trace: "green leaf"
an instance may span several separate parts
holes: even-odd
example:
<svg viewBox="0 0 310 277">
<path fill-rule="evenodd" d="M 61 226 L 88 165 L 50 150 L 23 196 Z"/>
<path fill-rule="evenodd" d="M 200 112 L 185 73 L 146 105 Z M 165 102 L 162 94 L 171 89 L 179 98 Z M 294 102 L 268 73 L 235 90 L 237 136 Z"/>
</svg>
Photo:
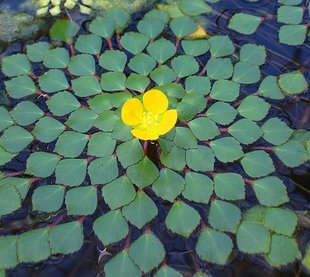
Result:
<svg viewBox="0 0 310 277">
<path fill-rule="evenodd" d="M 233 66 L 230 58 L 210 58 L 207 63 L 207 76 L 211 79 L 219 80 L 220 79 L 228 79 L 232 76 L 233 72 Z"/>
<path fill-rule="evenodd" d="M 193 75 L 198 72 L 199 68 L 199 64 L 197 62 L 194 57 L 187 55 L 180 55 L 172 59 L 171 64 L 172 68 L 176 74 L 177 77 L 179 78 L 183 78 L 188 76 Z"/>
<path fill-rule="evenodd" d="M 5 150 L 11 153 L 17 153 L 21 151 L 25 148 L 32 142 L 33 138 L 33 136 L 28 131 L 23 128 L 19 126 L 12 126 L 8 128 L 2 133 L 2 134 L 0 138 L 0 146 Z"/>
<path fill-rule="evenodd" d="M 181 44 L 184 51 L 186 55 L 190 55 L 196 57 L 204 54 L 209 51 L 210 47 L 209 43 L 207 40 L 199 39 L 197 40 L 182 40 Z"/>
<path fill-rule="evenodd" d="M 116 140 L 112 139 L 111 137 L 111 133 L 98 132 L 94 134 L 93 134 L 90 139 L 88 145 L 87 153 L 89 156 L 102 157 L 107 155 L 111 155 L 114 152 L 116 144 Z"/>
<path fill-rule="evenodd" d="M 72 187 L 75 186 L 79 186 L 84 180 L 86 176 L 86 173 L 87 161 L 83 159 L 64 159 L 59 162 L 56 168 L 56 173 L 55 171 L 56 179 L 56 183 L 57 183 Z"/>
<path fill-rule="evenodd" d="M 262 135 L 262 131 L 260 127 L 254 122 L 250 120 L 245 118 L 235 122 L 235 123 L 228 128 L 228 132 L 236 139 L 241 143 L 245 144 L 249 144 L 253 143 L 259 139 Z"/>
<path fill-rule="evenodd" d="M 124 250 L 114 256 L 105 264 L 104 268 L 104 272 L 106 277 L 116 277 L 114 276 L 123 277 L 140 277 L 141 273 L 138 267 L 133 263 L 129 257 L 128 252 L 127 250 Z"/>
<path fill-rule="evenodd" d="M 111 105 L 113 107 L 117 108 L 121 106 L 128 100 L 132 98 L 132 95 L 128 93 L 124 92 L 119 92 L 111 94 L 107 95 L 109 96 L 108 98 Z"/>
<path fill-rule="evenodd" d="M 218 101 L 210 106 L 206 113 L 206 114 L 209 118 L 217 123 L 222 125 L 226 125 L 232 122 L 235 118 L 238 112 L 230 105 L 226 103 Z"/>
<path fill-rule="evenodd" d="M 236 200 L 245 199 L 245 184 L 243 179 L 241 175 L 234 173 L 217 173 L 213 179 L 214 181 L 214 189 L 217 196 L 222 199 L 227 200 Z"/>
<path fill-rule="evenodd" d="M 165 222 L 167 227 L 173 232 L 179 235 L 181 235 L 187 238 L 188 238 L 198 225 L 200 221 L 200 216 L 198 212 L 193 208 L 185 203 L 181 201 L 176 201 L 172 206 L 167 215 Z"/>
<path fill-rule="evenodd" d="M 47 42 L 40 41 L 42 42 L 40 42 L 35 43 L 26 45 L 26 51 L 28 58 L 31 62 L 42 62 L 45 54 L 49 49 L 50 48 L 50 44 Z"/>
<path fill-rule="evenodd" d="M 258 90 L 258 92 L 261 96 L 272 99 L 279 100 L 283 99 L 285 97 L 282 92 L 277 81 L 277 77 L 275 76 L 266 76 L 262 81 Z"/>
<path fill-rule="evenodd" d="M 243 215 L 243 222 L 260 223 L 258 224 L 263 225 L 265 217 L 266 211 L 267 211 L 267 207 L 263 207 L 263 206 L 258 205 L 256 206 L 255 206 L 246 211 Z"/>
<path fill-rule="evenodd" d="M 199 117 L 189 122 L 189 127 L 194 135 L 197 139 L 202 141 L 212 139 L 218 135 L 220 134 L 220 132 L 216 124 L 211 120 L 207 118 L 203 117 Z"/>
<path fill-rule="evenodd" d="M 87 101 L 89 107 L 97 113 L 100 114 L 96 121 L 97 122 L 99 117 L 100 119 L 105 113 L 109 113 L 113 114 L 117 119 L 118 117 L 114 114 L 115 113 L 109 110 L 112 108 L 112 105 L 110 101 L 110 96 L 113 94 L 101 94 L 94 97 Z M 111 128 L 110 131 L 112 130 Z"/>
<path fill-rule="evenodd" d="M 168 23 L 169 19 L 168 14 L 164 11 L 158 10 L 160 9 L 155 9 L 153 8 L 144 15 L 144 18 L 153 18 L 161 20 L 164 24 Z"/>
<path fill-rule="evenodd" d="M 82 225 L 79 221 L 75 221 L 63 224 L 59 224 L 51 229 L 49 235 L 49 239 L 51 254 L 69 254 L 73 253 L 77 251 L 82 247 L 84 238 Z"/>
<path fill-rule="evenodd" d="M 17 249 L 16 245 L 17 241 L 17 237 L 15 236 L 1 236 L 0 239 L 0 268 L 2 269 L 6 269 L 13 268 L 18 264 L 17 257 Z M 2 276 L 5 277 L 5 274 Z"/>
<path fill-rule="evenodd" d="M 9 113 L 4 107 L 0 106 L 0 132 L 1 132 L 7 128 L 8 127 L 14 124 L 14 122 L 11 117 Z"/>
<path fill-rule="evenodd" d="M 24 126 L 29 125 L 33 123 L 37 120 L 44 115 L 43 111 L 36 105 L 30 101 L 21 101 L 23 102 L 19 102 L 10 112 L 10 115 L 17 124 Z"/>
<path fill-rule="evenodd" d="M 162 244 L 158 238 L 154 234 L 147 232 L 142 235 L 135 241 L 131 245 L 129 249 L 129 255 L 133 262 L 138 265 L 142 272 L 147 273 L 155 267 L 164 259 L 165 255 L 165 250 Z"/>
<path fill-rule="evenodd" d="M 102 189 L 102 195 L 105 201 L 112 210 L 114 210 L 126 205 L 127 205 L 134 200 L 136 196 L 136 192 L 134 187 L 128 177 L 124 176 L 122 176 L 104 186 Z"/>
<path fill-rule="evenodd" d="M 183 170 L 186 164 L 185 159 L 185 150 L 174 145 L 171 149 L 171 151 L 167 153 L 163 152 L 160 155 L 160 160 L 162 164 L 169 168 L 174 170 L 179 171 Z"/>
<path fill-rule="evenodd" d="M 190 16 L 194 16 L 207 13 L 212 13 L 213 9 L 202 0 L 197 0 L 190 2 L 186 0 L 181 0 L 178 2 L 178 6 L 183 13 Z"/>
<path fill-rule="evenodd" d="M 253 189 L 260 204 L 261 204 L 265 206 L 278 206 L 289 201 L 288 195 L 287 194 L 286 187 L 280 179 L 274 176 L 271 176 L 256 180 L 255 180 L 253 184 Z"/>
<path fill-rule="evenodd" d="M 285 5 L 297 5 L 301 4 L 302 0 L 278 0 L 279 3 Z"/>
<path fill-rule="evenodd" d="M 130 20 L 130 14 L 125 10 L 121 8 L 115 7 L 113 8 L 108 10 L 107 14 L 105 15 L 109 18 L 115 21 L 115 25 L 116 31 L 117 33 L 123 31 L 124 29 L 128 24 Z"/>
<path fill-rule="evenodd" d="M 218 80 L 213 83 L 213 84 L 210 96 L 213 99 L 221 101 L 230 102 L 231 102 L 237 99 L 239 95 L 240 91 L 240 84 L 227 80 Z"/>
<path fill-rule="evenodd" d="M 296 46 L 301 45 L 305 42 L 307 35 L 307 25 L 303 24 L 304 25 L 282 25 L 279 30 L 279 42 L 285 44 L 292 46 Z"/>
<path fill-rule="evenodd" d="M 31 65 L 26 55 L 24 54 L 15 54 L 10 56 L 2 58 L 2 71 L 6 76 L 11 77 L 17 76 L 20 75 L 26 75 L 31 72 Z"/>
<path fill-rule="evenodd" d="M 72 39 L 77 33 L 79 29 L 79 26 L 73 21 L 66 19 L 57 19 L 55 23 L 53 25 L 50 30 L 50 37 L 55 40 L 63 41 L 64 42 L 69 43 L 73 40 Z"/>
<path fill-rule="evenodd" d="M 242 13 L 236 13 L 231 17 L 229 21 L 228 28 L 245 35 L 249 35 L 254 34 L 261 23 L 262 22 L 261 17 L 255 16 L 250 14 Z"/>
<path fill-rule="evenodd" d="M 58 48 L 51 49 L 46 52 L 43 59 L 43 63 L 45 67 L 50 68 L 66 68 L 69 62 L 69 55 L 68 51 L 64 48 L 56 47 Z"/>
<path fill-rule="evenodd" d="M 173 18 L 170 23 L 170 27 L 172 31 L 177 38 L 182 38 L 196 31 L 197 28 L 195 23 L 190 17 L 186 16 L 180 16 L 182 17 Z"/>
<path fill-rule="evenodd" d="M 197 149 L 192 149 L 186 150 L 186 162 L 189 168 L 190 168 L 196 171 L 203 171 L 201 172 L 208 171 L 212 171 L 214 170 L 214 166 L 215 160 L 214 155 L 212 151 L 209 147 L 199 145 Z"/>
<path fill-rule="evenodd" d="M 25 75 L 21 75 L 23 76 L 18 76 L 9 80 L 4 82 L 6 89 L 7 92 L 9 96 L 15 99 L 20 99 L 24 97 L 32 95 L 36 93 L 36 87 L 34 83 L 30 77 Z"/>
<path fill-rule="evenodd" d="M 41 186 L 36 189 L 35 190 L 32 196 L 32 200 L 33 210 L 36 211 L 47 212 L 49 213 L 58 211 L 61 207 L 63 203 L 64 195 L 65 190 L 63 186 L 57 185 L 44 185 L 46 186 Z"/>
<path fill-rule="evenodd" d="M 138 22 L 137 27 L 138 31 L 151 39 L 157 38 L 156 37 L 161 34 L 165 27 L 165 25 L 160 19 L 150 18 L 144 18 Z"/>
<path fill-rule="evenodd" d="M 134 139 L 127 141 L 123 143 L 118 146 L 116 151 L 118 159 L 122 166 L 125 168 L 140 161 L 143 158 L 144 154 L 142 146 L 138 139 L 134 138 Z M 130 152 L 130 155 L 127 154 Z"/>
<path fill-rule="evenodd" d="M 127 168 L 127 175 L 131 181 L 141 189 L 152 184 L 158 177 L 159 176 L 159 172 L 157 168 L 150 159 L 146 156 L 142 159 L 142 160 L 137 163 L 132 165 Z"/>
<path fill-rule="evenodd" d="M 42 75 L 39 78 L 39 85 L 42 91 L 49 93 L 52 93 L 68 89 L 69 85 L 65 75 L 63 72 L 58 69 L 50 69 L 50 70 L 46 72 Z"/>
<path fill-rule="evenodd" d="M 116 23 L 114 20 L 110 18 L 96 17 L 89 25 L 89 31 L 95 34 L 104 38 L 111 38 L 115 30 L 116 24 Z"/>
<path fill-rule="evenodd" d="M 147 48 L 147 52 L 159 63 L 162 64 L 175 55 L 176 51 L 176 48 L 173 43 L 168 40 L 162 38 L 150 43 Z"/>
<path fill-rule="evenodd" d="M 26 198 L 26 197 L 32 182 L 32 180 L 27 178 L 10 177 L 6 177 L 6 178 L 0 180 L 0 186 L 3 185 L 11 185 L 15 187 L 20 195 L 22 201 L 23 200 Z"/>
<path fill-rule="evenodd" d="M 181 193 L 184 188 L 185 182 L 182 176 L 175 172 L 169 169 L 165 168 L 164 168 L 160 170 L 160 175 L 157 180 L 153 183 L 152 188 L 158 197 L 160 197 L 165 200 L 172 202 L 176 199 L 177 196 L 181 194 Z"/>
<path fill-rule="evenodd" d="M 177 78 L 173 70 L 167 66 L 165 65 L 161 65 L 150 73 L 150 75 L 151 79 L 159 85 L 161 86 L 172 82 Z"/>
<path fill-rule="evenodd" d="M 18 259 L 20 263 L 38 263 L 39 261 L 46 260 L 50 255 L 50 248 L 48 240 L 49 230 L 48 228 L 43 228 L 41 229 L 28 231 L 20 235 L 17 241 L 17 249 Z"/>
<path fill-rule="evenodd" d="M 38 152 L 31 153 L 27 161 L 26 168 L 26 173 L 34 176 L 44 178 L 48 177 L 53 174 L 54 171 L 60 159 L 61 158 L 57 155 L 53 154 L 44 152 Z"/>
<path fill-rule="evenodd" d="M 0 146 L 0 165 L 3 165 L 11 161 L 16 155 L 16 154 L 9 153 L 7 152 Z"/>
<path fill-rule="evenodd" d="M 214 200 L 211 204 L 209 213 L 208 218 L 210 225 L 217 230 L 231 232 L 235 233 L 241 219 L 241 212 L 239 208 L 231 203 L 220 200 Z"/>
<path fill-rule="evenodd" d="M 241 251 L 248 254 L 266 253 L 269 252 L 271 239 L 270 238 L 270 234 L 268 230 L 260 224 L 249 222 L 243 222 L 239 227 L 236 235 L 238 248 Z"/>
<path fill-rule="evenodd" d="M 238 141 L 231 137 L 224 137 L 216 140 L 214 140 L 210 142 L 210 146 L 215 155 L 218 160 L 225 163 L 230 162 L 232 162 L 238 160 L 242 157 L 244 156 L 241 145 Z"/>
<path fill-rule="evenodd" d="M 77 39 L 75 43 L 75 49 L 82 53 L 90 54 L 95 55 L 99 54 L 102 46 L 102 39 L 98 36 L 93 34 L 89 34 L 87 35 L 80 35 Z"/>
<path fill-rule="evenodd" d="M 71 60 L 68 66 L 68 69 L 70 73 L 76 76 L 80 76 L 84 75 L 88 76 L 89 75 L 94 75 L 96 71 L 95 66 L 95 61 L 92 55 L 86 54 L 80 54 L 71 58 Z"/>
<path fill-rule="evenodd" d="M 186 78 L 185 85 L 185 89 L 187 93 L 193 93 L 201 95 L 208 95 L 211 89 L 211 85 L 210 81 L 208 77 L 196 76 L 188 76 L 190 77 Z"/>
<path fill-rule="evenodd" d="M 166 265 L 163 265 L 156 273 L 154 276 L 155 277 L 182 277 L 182 275 L 178 272 L 172 268 Z"/>
<path fill-rule="evenodd" d="M 229 236 L 224 233 L 216 231 L 212 229 L 205 228 L 201 233 L 198 240 L 196 247 L 196 251 L 199 257 L 205 261 L 221 265 L 226 265 L 228 258 L 232 251 L 233 244 Z"/>
<path fill-rule="evenodd" d="M 279 23 L 290 24 L 298 24 L 302 23 L 304 13 L 304 9 L 301 7 L 284 6 L 280 6 L 277 11 L 277 20 Z"/>
<path fill-rule="evenodd" d="M 20 208 L 21 208 L 21 198 L 19 193 L 17 189 L 12 185 L 7 185 L 5 184 L 0 186 L 0 195 L 1 199 L 0 210 L 0 217 L 11 213 L 15 211 Z"/>
<path fill-rule="evenodd" d="M 275 168 L 272 160 L 269 155 L 265 151 L 259 150 L 255 151 L 249 152 L 244 155 L 244 156 L 241 160 L 241 164 L 245 172 L 251 177 L 262 177 L 268 175 L 276 170 L 275 169 Z"/>
<path fill-rule="evenodd" d="M 107 50 L 100 56 L 99 61 L 99 65 L 105 69 L 112 71 L 119 72 L 123 72 L 124 69 L 127 61 L 127 57 L 125 53 L 118 50 Z"/>
<path fill-rule="evenodd" d="M 120 91 L 125 89 L 126 75 L 120 72 L 108 72 L 101 75 L 101 86 L 104 91 Z"/>
<path fill-rule="evenodd" d="M 279 234 L 282 234 L 288 236 L 292 236 L 295 230 L 297 223 L 297 218 L 296 214 L 292 211 L 288 209 L 276 208 L 268 208 L 265 216 L 264 225 L 269 229 Z"/>
<path fill-rule="evenodd" d="M 185 176 L 185 188 L 182 193 L 183 196 L 188 200 L 200 203 L 208 204 L 213 191 L 213 183 L 211 179 L 205 175 L 193 172 L 187 172 Z"/>
<path fill-rule="evenodd" d="M 238 111 L 240 115 L 251 120 L 255 121 L 259 121 L 265 118 L 271 106 L 270 104 L 266 102 L 261 98 L 256 96 L 252 96 L 250 95 L 243 99 L 241 103 L 238 108 Z M 254 110 L 253 107 L 257 107 Z"/>
<path fill-rule="evenodd" d="M 60 135 L 57 141 L 55 146 L 54 151 L 55 152 L 68 158 L 74 158 L 79 156 L 83 151 L 88 141 L 89 137 L 88 135 L 72 131 L 66 131 Z"/>
<path fill-rule="evenodd" d="M 93 126 L 98 116 L 99 115 L 92 110 L 87 108 L 79 108 L 70 114 L 70 115 L 65 123 L 68 126 L 74 130 L 79 132 L 84 133 L 90 130 Z"/>
<path fill-rule="evenodd" d="M 156 61 L 151 57 L 148 55 L 143 53 L 139 53 L 130 60 L 128 64 L 129 68 L 134 71 L 138 73 L 146 76 L 154 69 L 156 65 Z"/>
<path fill-rule="evenodd" d="M 127 125 L 124 125 L 124 123 L 119 117 L 115 122 L 113 127 L 112 134 L 112 138 L 116 140 L 123 141 L 127 141 L 132 139 L 133 137 L 132 132 L 131 134 L 132 127 Z"/>
<path fill-rule="evenodd" d="M 149 222 L 157 216 L 158 212 L 157 206 L 147 194 L 141 190 L 142 191 L 137 191 L 136 198 L 128 205 L 123 207 L 122 209 L 122 213 L 125 218 L 132 224 L 136 226 L 137 228 L 141 229 L 145 224 Z"/>
<path fill-rule="evenodd" d="M 278 83 L 283 92 L 289 95 L 293 95 L 302 93 L 308 89 L 308 84 L 303 74 L 299 71 L 292 71 L 294 72 L 285 73 L 279 76 Z"/>
<path fill-rule="evenodd" d="M 82 186 L 84 187 L 73 188 L 67 191 L 65 199 L 66 210 L 67 210 L 68 215 L 90 215 L 94 213 L 97 207 L 97 191 L 96 187 L 92 186 Z"/>
<path fill-rule="evenodd" d="M 208 41 L 210 45 L 210 47 L 211 57 L 216 58 L 228 56 L 234 53 L 235 49 L 235 47 L 233 43 L 227 35 L 216 35 L 211 37 L 210 37 Z"/>
<path fill-rule="evenodd" d="M 271 248 L 269 253 L 267 257 L 268 262 L 273 266 L 277 267 L 281 266 L 286 265 L 293 262 L 296 259 L 300 259 L 301 255 L 299 251 L 298 246 L 295 240 L 296 239 L 285 237 L 287 236 L 278 235 L 274 234 L 272 237 L 271 242 Z"/>
<path fill-rule="evenodd" d="M 92 185 L 100 184 L 103 184 L 108 183 L 117 178 L 119 173 L 119 169 L 118 169 L 116 157 L 112 155 L 110 156 L 111 155 L 96 159 L 89 164 L 88 169 L 88 173 L 90 177 Z"/>
<path fill-rule="evenodd" d="M 288 167 L 295 167 L 299 166 L 307 161 L 309 158 L 308 154 L 304 146 L 299 142 L 295 140 L 289 140 L 289 141 L 282 145 L 278 146 L 275 147 L 275 153 L 282 162 Z"/>
<path fill-rule="evenodd" d="M 279 145 L 284 143 L 289 139 L 293 132 L 293 130 L 286 125 L 283 121 L 278 118 L 273 118 L 269 119 L 261 126 L 263 133 L 264 133 L 263 138 L 270 143 L 275 145 Z"/>
<path fill-rule="evenodd" d="M 148 77 L 134 73 L 131 73 L 128 77 L 125 84 L 128 89 L 140 92 L 144 92 L 149 85 L 150 84 L 150 80 Z"/>
<path fill-rule="evenodd" d="M 47 105 L 49 109 L 54 115 L 58 116 L 62 116 L 72 112 L 79 108 L 81 105 L 79 101 L 69 92 L 65 91 L 63 91 L 55 94 L 49 99 L 46 102 Z"/>
<path fill-rule="evenodd" d="M 244 62 L 239 62 L 235 64 L 234 69 L 234 73 L 232 79 L 234 81 L 237 83 L 242 84 L 252 84 L 257 83 L 260 79 L 261 76 L 259 67 L 255 65 Z"/>
<path fill-rule="evenodd" d="M 97 218 L 93 225 L 93 227 L 94 231 L 98 238 L 102 241 L 104 245 L 108 245 L 112 243 L 118 242 L 126 237 L 129 231 L 128 225 L 126 221 L 119 210 L 115 210 L 107 213 Z"/>
<path fill-rule="evenodd" d="M 58 138 L 65 129 L 65 126 L 57 120 L 51 117 L 42 117 L 36 124 L 34 130 L 33 128 L 32 133 L 36 138 L 42 142 L 47 143 L 51 142 Z"/>
<path fill-rule="evenodd" d="M 130 52 L 135 55 L 143 51 L 149 42 L 149 38 L 146 36 L 142 34 L 135 32 L 126 32 L 122 37 L 120 41 L 122 47 L 126 50 Z"/>
<path fill-rule="evenodd" d="M 254 65 L 259 66 L 264 64 L 266 60 L 266 51 L 265 47 L 261 45 L 251 44 L 245 44 L 241 47 L 240 52 L 240 60 L 245 63 L 248 63 Z"/>
<path fill-rule="evenodd" d="M 198 146 L 196 138 L 193 135 L 190 129 L 186 127 L 176 127 L 176 132 L 174 140 L 175 145 L 180 148 L 187 149 L 197 148 Z"/>
<path fill-rule="evenodd" d="M 96 77 L 92 76 L 84 76 L 74 79 L 71 80 L 72 86 L 72 88 L 76 96 L 81 97 L 86 97 L 98 94 L 102 91 L 100 86 L 99 82 Z"/>
</svg>

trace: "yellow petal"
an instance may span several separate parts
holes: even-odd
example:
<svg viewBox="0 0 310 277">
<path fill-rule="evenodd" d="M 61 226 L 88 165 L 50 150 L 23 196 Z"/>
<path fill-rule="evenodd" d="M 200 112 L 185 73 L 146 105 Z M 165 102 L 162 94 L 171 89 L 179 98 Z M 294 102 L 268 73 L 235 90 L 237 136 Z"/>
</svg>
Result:
<svg viewBox="0 0 310 277">
<path fill-rule="evenodd" d="M 207 38 L 208 36 L 208 35 L 204 28 L 199 24 L 196 31 L 192 33 L 187 36 L 188 39 L 198 39 Z"/>
<path fill-rule="evenodd" d="M 143 102 L 144 108 L 148 111 L 153 113 L 154 114 L 158 114 L 162 113 L 166 111 L 168 107 L 168 100 L 165 94 L 159 90 L 155 89 L 152 89 L 148 91 L 143 95 Z"/>
<path fill-rule="evenodd" d="M 134 129 L 130 132 L 137 138 L 143 140 L 156 140 L 158 139 L 158 135 L 154 130 L 150 129 L 142 130 L 138 129 Z"/>
<path fill-rule="evenodd" d="M 143 111 L 143 107 L 141 102 L 137 99 L 133 98 L 126 101 L 123 106 L 121 112 L 121 117 L 123 122 L 128 125 L 136 125 L 140 123 L 141 123 L 142 119 Z"/>
<path fill-rule="evenodd" d="M 175 125 L 177 120 L 177 110 L 173 109 L 171 109 L 164 113 L 162 119 L 159 123 L 156 129 L 157 129 L 158 134 L 161 135 L 165 134 L 171 130 Z"/>
</svg>

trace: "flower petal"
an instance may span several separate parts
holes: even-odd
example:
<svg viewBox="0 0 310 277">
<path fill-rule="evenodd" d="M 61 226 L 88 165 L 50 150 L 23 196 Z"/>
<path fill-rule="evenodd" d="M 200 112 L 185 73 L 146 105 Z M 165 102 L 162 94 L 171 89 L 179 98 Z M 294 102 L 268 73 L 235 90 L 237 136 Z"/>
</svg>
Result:
<svg viewBox="0 0 310 277">
<path fill-rule="evenodd" d="M 136 125 L 140 123 L 141 123 L 142 119 L 143 112 L 143 108 L 142 104 L 138 99 L 134 98 L 126 101 L 123 106 L 121 112 L 121 117 L 123 122 L 128 125 Z"/>
<path fill-rule="evenodd" d="M 168 99 L 164 93 L 159 90 L 156 89 L 152 89 L 148 91 L 143 95 L 143 105 L 146 110 L 153 113 L 154 114 L 158 114 L 162 113 L 166 111 L 168 107 Z"/>
<path fill-rule="evenodd" d="M 150 129 L 142 130 L 138 129 L 134 129 L 130 132 L 137 138 L 143 140 L 156 140 L 158 139 L 158 135 L 154 130 Z"/>
<path fill-rule="evenodd" d="M 160 136 L 161 135 L 165 134 L 171 130 L 175 125 L 177 120 L 177 110 L 175 109 L 171 109 L 164 113 L 162 119 L 159 123 L 156 129 L 156 130 Z"/>
</svg>

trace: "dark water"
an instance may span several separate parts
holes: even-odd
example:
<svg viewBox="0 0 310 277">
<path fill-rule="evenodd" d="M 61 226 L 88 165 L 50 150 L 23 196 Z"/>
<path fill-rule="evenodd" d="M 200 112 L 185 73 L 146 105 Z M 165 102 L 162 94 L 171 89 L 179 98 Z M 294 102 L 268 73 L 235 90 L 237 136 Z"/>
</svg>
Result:
<svg viewBox="0 0 310 277">
<path fill-rule="evenodd" d="M 237 47 L 249 42 L 266 45 L 268 53 L 268 61 L 261 69 L 262 75 L 278 75 L 284 72 L 298 69 L 302 70 L 309 82 L 310 78 L 309 67 L 310 54 L 308 42 L 299 47 L 292 47 L 278 43 L 277 31 L 279 26 L 275 19 L 269 19 L 263 24 L 254 35 L 249 36 L 237 35 L 226 28 L 227 20 L 233 13 L 243 11 L 264 16 L 275 15 L 278 7 L 276 0 L 262 0 L 257 3 L 252 3 L 240 0 L 224 0 L 213 5 L 217 13 L 207 17 L 208 23 L 207 31 L 212 34 L 229 34 Z M 198 259 L 193 251 L 200 231 L 199 227 L 188 240 L 174 235 L 166 228 L 164 222 L 171 205 L 170 203 L 157 198 L 151 189 L 145 189 L 146 193 L 154 200 L 159 210 L 159 215 L 149 224 L 152 230 L 164 244 L 166 252 L 166 263 L 177 270 L 185 276 L 192 276 L 196 268 L 200 268 L 206 273 L 212 276 L 305 276 L 297 262 L 287 267 L 276 269 L 270 267 L 260 255 L 253 256 L 245 255 L 236 251 L 232 255 L 230 263 L 226 266 L 216 266 L 205 263 Z M 48 260 L 38 264 L 22 264 L 7 272 L 8 276 L 76 276 L 81 277 L 102 275 L 102 267 L 111 256 L 104 256 L 98 263 L 98 258 L 103 247 L 101 243 L 94 234 L 92 230 L 93 221 L 109 209 L 100 196 L 97 210 L 92 217 L 87 217 L 84 222 L 85 242 L 81 250 L 71 256 L 53 256 Z M 307 192 L 303 188 L 309 189 L 310 176 L 309 163 L 293 170 L 285 169 L 275 157 L 278 174 L 283 177 L 289 193 L 290 201 L 286 206 L 298 211 L 307 210 L 309 205 Z M 269 101 L 274 105 L 268 116 L 278 116 L 294 129 L 310 129 L 310 92 L 308 91 L 299 98 L 275 102 Z M 35 213 L 31 212 L 31 198 L 24 201 L 23 208 L 12 215 L 4 218 L 0 226 L 0 235 L 7 234 L 18 234 L 31 229 L 45 226 L 55 220 L 48 217 L 44 214 Z M 2 169 L 12 171 L 24 171 L 24 161 L 28 158 L 29 149 L 19 154 L 15 161 Z M 297 231 L 298 240 L 302 251 L 310 241 L 309 225 L 302 225 Z M 6 55 L 24 50 L 24 42 L 18 41 L 6 49 L 2 54 Z M 86 16 L 80 16 L 78 12 L 73 11 L 70 15 L 74 21 L 84 26 L 88 19 Z M 249 190 L 247 196 L 247 202 L 240 203 L 242 209 L 247 209 L 255 204 L 255 198 Z M 205 220 L 208 209 L 208 205 L 195 204 L 191 203 Z M 123 249 L 124 243 L 122 242 L 108 247 L 107 251 L 113 255 Z M 133 15 L 133 23 L 128 27 L 133 30 L 136 23 L 150 7 L 143 11 Z M 132 226 L 130 232 L 132 241 L 139 237 L 142 231 Z M 257 86 L 243 86 L 242 93 L 245 95 L 256 91 Z M 48 179 L 39 182 L 32 187 L 29 196 L 37 186 L 52 181 Z M 14 105 L 14 101 L 7 103 L 5 98 L 0 98 L 0 105 Z M 231 166 L 225 171 L 239 172 L 240 168 Z M 37 143 L 30 146 L 33 150 L 46 146 Z M 1 1 L 11 4 L 13 9 L 20 1 Z M 0 72 L 0 91 L 3 90 L 3 76 Z M 71 221 L 77 218 L 66 216 L 63 221 Z M 47 40 L 46 34 L 38 34 L 41 40 Z M 148 151 L 150 155 L 156 150 L 155 146 Z M 305 7 L 308 1 L 304 1 Z M 47 148 L 52 149 L 50 144 Z M 201 59 L 203 65 L 205 60 Z"/>
</svg>

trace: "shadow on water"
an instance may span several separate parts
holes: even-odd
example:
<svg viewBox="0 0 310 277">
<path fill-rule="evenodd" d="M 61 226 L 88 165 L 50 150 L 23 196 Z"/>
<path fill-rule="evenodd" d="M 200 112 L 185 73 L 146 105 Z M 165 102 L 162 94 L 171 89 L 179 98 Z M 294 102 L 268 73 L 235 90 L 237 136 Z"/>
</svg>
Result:
<svg viewBox="0 0 310 277">
<path fill-rule="evenodd" d="M 246 43 L 254 43 L 266 45 L 268 53 L 268 62 L 262 68 L 262 75 L 278 75 L 287 71 L 301 69 L 309 82 L 310 78 L 309 67 L 310 54 L 309 45 L 305 44 L 299 47 L 292 47 L 278 43 L 277 29 L 279 25 L 274 18 L 267 20 L 254 35 L 246 36 L 238 35 L 227 29 L 227 20 L 233 13 L 242 11 L 265 16 L 276 14 L 277 6 L 277 0 L 264 0 L 252 3 L 239 0 L 223 0 L 213 6 L 217 8 L 215 15 L 207 17 L 208 24 L 207 31 L 212 34 L 229 34 L 237 48 Z M 176 269 L 186 277 L 192 276 L 196 268 L 200 268 L 210 276 L 231 276 L 246 277 L 277 276 L 281 277 L 298 276 L 304 276 L 298 263 L 280 269 L 271 268 L 260 255 L 253 256 L 245 255 L 235 250 L 231 257 L 231 262 L 226 266 L 217 266 L 205 263 L 198 259 L 194 252 L 200 227 L 187 241 L 172 234 L 163 223 L 172 204 L 157 197 L 151 189 L 144 190 L 154 201 L 159 208 L 159 214 L 150 224 L 151 229 L 164 243 L 166 250 L 166 261 L 168 265 Z M 110 257 L 109 253 L 114 254 L 123 249 L 124 243 L 114 244 L 106 249 L 107 253 L 103 252 L 103 245 L 92 232 L 92 223 L 99 216 L 109 210 L 100 195 L 97 209 L 94 215 L 86 218 L 84 222 L 85 234 L 85 242 L 81 250 L 71 256 L 54 256 L 47 260 L 38 264 L 23 264 L 7 272 L 8 276 L 20 277 L 27 276 L 64 276 L 75 277 L 98 276 L 102 275 L 102 266 Z M 275 159 L 279 174 L 284 178 L 290 197 L 290 203 L 286 206 L 298 211 L 308 209 L 309 205 L 307 198 L 309 194 L 310 173 L 309 164 L 293 170 L 286 169 Z M 18 234 L 34 228 L 45 227 L 58 218 L 57 214 L 51 217 L 31 211 L 31 199 L 27 198 L 23 204 L 23 208 L 2 220 L 0 227 L 0 235 Z M 273 107 L 269 116 L 276 116 L 282 118 L 292 129 L 310 129 L 310 94 L 308 90 L 302 97 L 273 103 Z M 30 152 L 37 149 L 51 150 L 53 146 L 36 143 L 30 145 L 30 149 L 24 151 L 11 163 L 2 170 L 15 171 L 23 171 Z M 309 224 L 305 222 L 297 232 L 302 249 L 310 240 Z M 2 54 L 3 55 L 19 52 L 25 50 L 25 42 L 18 41 L 11 44 Z M 69 15 L 84 28 L 89 19 L 85 16 L 81 16 L 76 10 Z M 159 146 L 155 143 L 150 143 L 148 147 L 148 156 L 157 164 L 156 156 Z M 256 204 L 254 195 L 249 190 L 246 203 L 240 204 L 242 209 L 247 209 Z M 208 205 L 193 204 L 204 220 L 207 221 Z M 54 182 L 53 177 L 39 181 L 30 188 L 29 196 L 40 185 Z M 129 28 L 133 30 L 137 21 L 142 17 L 146 10 L 133 14 L 133 21 Z M 9 102 L 2 92 L 0 96 L 0 105 L 11 106 L 17 104 L 13 101 Z M 132 241 L 143 232 L 132 225 L 130 231 Z M 256 86 L 242 86 L 242 92 L 245 95 L 256 91 Z M 47 40 L 46 28 L 31 40 Z M 9 3 L 11 8 L 17 7 L 21 0 L 8 1 L 2 0 L 0 6 Z M 227 168 L 220 168 L 223 170 L 242 173 L 238 166 L 230 166 Z M 4 89 L 3 82 L 4 76 L 0 74 L 0 94 Z M 39 100 L 33 99 L 43 110 L 47 110 Z M 75 219 L 65 215 L 64 221 L 71 221 Z M 53 20 L 48 19 L 48 27 Z M 64 210 L 57 213 L 63 214 Z M 200 60 L 204 64 L 206 60 Z"/>
</svg>

